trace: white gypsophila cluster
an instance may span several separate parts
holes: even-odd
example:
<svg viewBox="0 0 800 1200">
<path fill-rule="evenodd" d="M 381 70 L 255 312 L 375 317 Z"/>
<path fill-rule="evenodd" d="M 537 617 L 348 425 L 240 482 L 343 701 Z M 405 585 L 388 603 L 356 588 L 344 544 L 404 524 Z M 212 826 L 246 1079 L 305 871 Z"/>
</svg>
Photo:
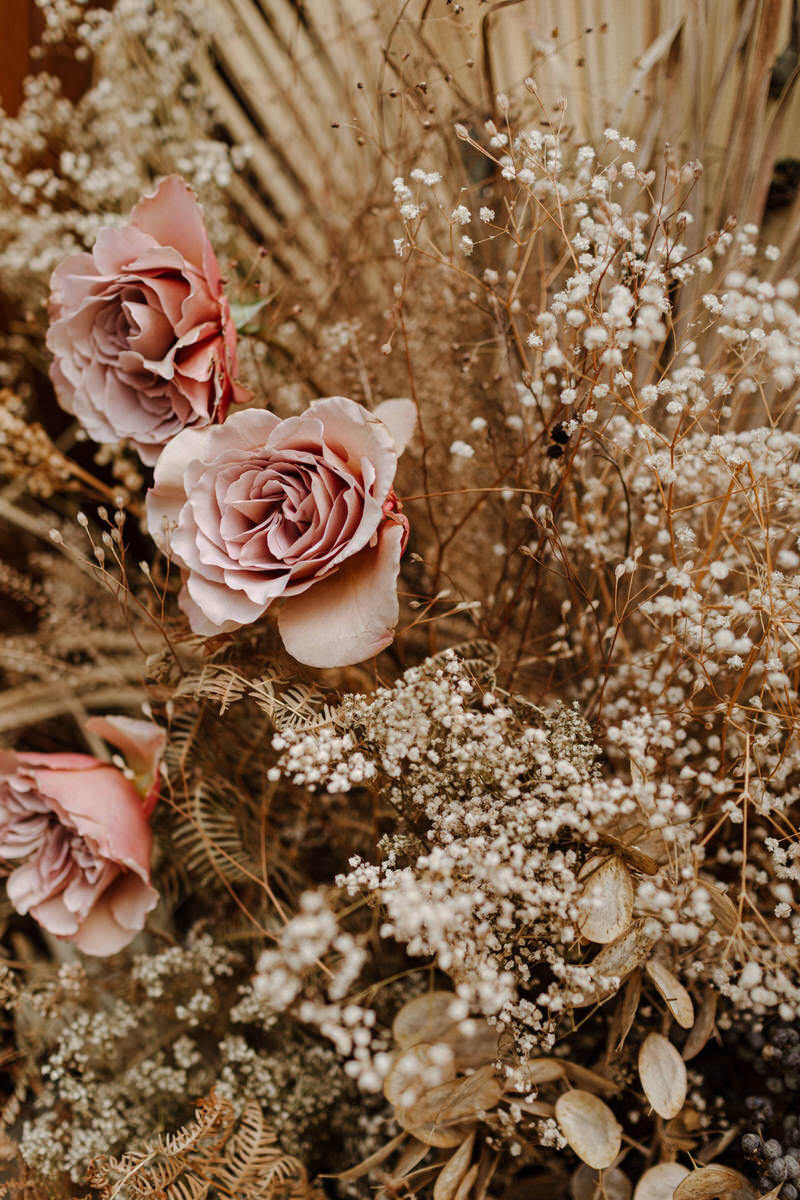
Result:
<svg viewBox="0 0 800 1200">
<path fill-rule="evenodd" d="M 385 1045 L 374 1029 L 375 1015 L 372 1010 L 345 999 L 366 962 L 366 952 L 353 936 L 340 929 L 337 919 L 319 892 L 305 892 L 300 899 L 298 914 L 286 923 L 277 936 L 275 947 L 262 952 L 252 980 L 232 1014 L 234 1020 L 256 1020 L 268 1026 L 274 1025 L 277 1015 L 292 1008 L 299 1022 L 316 1029 L 332 1043 L 338 1055 L 347 1060 L 343 1069 L 364 1091 L 378 1092 L 390 1064 Z M 310 986 L 315 976 L 320 986 Z"/>
<path fill-rule="evenodd" d="M 159 175 L 177 172 L 205 195 L 207 223 L 215 240 L 223 242 L 227 229 L 217 197 L 226 189 L 246 148 L 228 146 L 210 135 L 211 115 L 190 68 L 212 15 L 207 0 L 118 0 L 110 11 L 62 2 L 45 5 L 48 43 L 67 39 L 93 58 L 95 83 L 76 104 L 62 96 L 58 80 L 41 73 L 27 79 L 20 113 L 0 122 L 0 264 L 6 289 L 23 289 L 27 306 L 42 296 L 49 273 L 68 253 L 90 246 L 102 225 L 118 223 Z"/>
<path fill-rule="evenodd" d="M 579 714 L 570 708 L 543 714 L 480 691 L 453 651 L 405 673 L 400 683 L 369 696 L 346 696 L 333 721 L 349 731 L 345 740 L 328 729 L 282 731 L 283 767 L 300 786 L 310 777 L 316 787 L 329 775 L 339 788 L 348 775 L 347 759 L 356 744 L 387 783 L 386 797 L 413 831 L 384 839 L 385 858 L 377 865 L 353 858 L 350 872 L 336 882 L 353 894 L 364 893 L 379 902 L 386 916 L 380 934 L 401 941 L 411 955 L 431 957 L 454 979 L 458 993 L 472 1008 L 513 1029 L 523 1054 L 551 1045 L 556 1023 L 575 1000 L 599 984 L 588 957 L 576 952 L 580 868 L 603 833 L 644 819 L 664 854 L 655 876 L 638 884 L 637 917 L 657 916 L 659 932 L 676 944 L 695 944 L 713 919 L 703 888 L 698 886 L 686 805 L 674 787 L 642 777 L 635 786 L 601 776 L 595 766 L 597 751 Z"/>
<path fill-rule="evenodd" d="M 742 1007 L 795 1009 L 796 995 L 790 966 L 800 933 L 796 866 L 789 813 L 800 797 L 800 741 L 794 714 L 800 673 L 800 490 L 800 439 L 792 426 L 793 392 L 800 377 L 800 320 L 797 282 L 775 275 L 776 246 L 759 247 L 759 228 L 730 221 L 704 238 L 694 232 L 684 203 L 701 174 L 700 163 L 677 164 L 667 152 L 663 185 L 637 167 L 633 142 L 608 129 L 605 148 L 573 147 L 558 132 L 524 131 L 511 137 L 486 124 L 487 152 L 502 168 L 509 221 L 479 232 L 487 266 L 470 296 L 501 304 L 528 356 L 512 392 L 518 408 L 504 420 L 529 445 L 545 442 L 555 422 L 569 447 L 564 468 L 548 466 L 541 483 L 564 497 L 558 505 L 522 506 L 534 534 L 522 551 L 537 559 L 551 554 L 559 576 L 591 581 L 582 612 L 571 589 L 558 596 L 564 618 L 548 650 L 553 664 L 573 662 L 582 702 L 597 700 L 596 660 L 604 661 L 599 717 L 608 725 L 608 754 L 615 768 L 628 771 L 632 725 L 646 731 L 652 773 L 666 793 L 686 800 L 663 825 L 673 830 L 708 811 L 716 838 L 705 850 L 709 877 L 733 897 L 734 929 L 710 930 L 714 979 Z M 438 261 L 462 270 L 452 254 L 453 198 L 395 180 L 396 194 L 420 210 L 411 224 L 402 210 L 407 251 L 437 257 L 419 231 L 446 233 Z M 658 916 L 665 914 L 671 933 L 688 946 L 708 919 L 708 898 L 697 888 L 696 914 L 677 919 L 667 890 L 652 880 L 639 886 L 638 901 Z M 550 230 L 566 263 L 542 305 L 539 275 L 534 274 L 532 295 L 515 267 L 527 237 L 539 252 Z M 738 986 L 738 972 L 755 953 L 770 981 L 759 990 Z M 765 904 L 775 919 L 769 930 L 759 927 L 758 910 Z"/>
</svg>

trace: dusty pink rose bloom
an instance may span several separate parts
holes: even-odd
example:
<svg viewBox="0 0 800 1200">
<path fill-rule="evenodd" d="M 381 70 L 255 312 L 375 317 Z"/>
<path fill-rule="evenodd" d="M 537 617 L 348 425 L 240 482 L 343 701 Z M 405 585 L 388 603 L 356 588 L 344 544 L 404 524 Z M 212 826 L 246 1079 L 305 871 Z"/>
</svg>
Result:
<svg viewBox="0 0 800 1200">
<path fill-rule="evenodd" d="M 155 485 L 146 498 L 150 534 L 185 570 L 180 602 L 195 632 L 208 635 L 230 630 L 257 620 L 280 597 L 283 601 L 277 625 L 287 649 L 299 661 L 317 667 L 343 666 L 371 657 L 390 644 L 399 615 L 396 582 L 407 530 L 392 491 L 398 456 L 415 427 L 416 410 L 410 400 L 387 400 L 372 413 L 346 397 L 315 400 L 303 415 L 282 420 L 268 411 L 251 409 L 234 413 L 222 426 L 202 431 L 184 431 L 166 447 L 156 466 Z"/>
<path fill-rule="evenodd" d="M 195 196 L 179 177 L 169 177 L 135 207 L 126 228 L 101 228 L 91 253 L 73 254 L 57 267 L 51 279 L 51 319 L 46 342 L 54 357 L 50 373 L 61 406 L 76 417 L 94 440 L 103 444 L 129 439 L 146 463 L 154 463 L 162 446 L 181 429 L 223 420 L 231 401 L 246 399 L 248 394 L 233 381 L 236 373 L 236 334 L 215 258 Z"/>
<path fill-rule="evenodd" d="M 0 752 L 0 859 L 16 865 L 7 879 L 8 898 L 19 913 L 30 913 L 49 933 L 74 943 L 87 954 L 106 956 L 122 948 L 143 928 L 147 913 L 155 906 L 159 895 L 148 882 L 152 840 L 148 817 L 156 800 L 155 763 L 163 743 L 163 733 L 148 722 L 113 717 L 92 719 L 86 726 L 127 751 L 128 762 L 149 791 L 145 802 L 132 782 L 115 766 L 83 754 Z"/>
</svg>

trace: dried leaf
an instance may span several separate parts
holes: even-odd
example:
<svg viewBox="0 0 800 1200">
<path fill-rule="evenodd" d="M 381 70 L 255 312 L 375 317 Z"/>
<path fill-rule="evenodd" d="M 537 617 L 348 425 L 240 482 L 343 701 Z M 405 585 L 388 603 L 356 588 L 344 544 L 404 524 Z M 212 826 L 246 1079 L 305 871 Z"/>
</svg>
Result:
<svg viewBox="0 0 800 1200">
<path fill-rule="evenodd" d="M 437 1177 L 433 1192 L 433 1200 L 452 1200 L 456 1194 L 462 1180 L 470 1166 L 475 1138 L 474 1129 L 463 1142 L 442 1169 Z"/>
<path fill-rule="evenodd" d="M 541 1085 L 562 1078 L 565 1074 L 565 1066 L 563 1061 L 552 1057 L 538 1057 L 527 1061 L 517 1067 L 506 1085 L 506 1091 L 525 1093 L 535 1090 Z"/>
<path fill-rule="evenodd" d="M 451 1048 L 441 1043 L 433 1045 L 421 1043 L 400 1052 L 396 1057 L 384 1082 L 384 1096 L 395 1108 L 408 1108 L 419 1100 L 425 1093 L 454 1078 L 456 1073 L 454 1056 Z"/>
<path fill-rule="evenodd" d="M 690 995 L 677 978 L 667 967 L 657 960 L 650 960 L 646 965 L 645 969 L 665 1002 L 672 1016 L 682 1028 L 688 1029 L 692 1028 L 695 1019 L 694 1008 Z"/>
<path fill-rule="evenodd" d="M 719 994 L 714 988 L 708 987 L 705 991 L 695 1023 L 685 1043 L 682 1054 L 684 1061 L 689 1061 L 694 1057 L 704 1048 L 714 1029 Z"/>
<path fill-rule="evenodd" d="M 661 1163 L 647 1170 L 641 1178 L 635 1190 L 633 1200 L 673 1200 L 673 1193 L 680 1182 L 690 1173 L 688 1168 L 676 1162 Z"/>
<path fill-rule="evenodd" d="M 585 1090 L 594 1092 L 598 1091 L 612 1093 L 618 1092 L 621 1085 L 596 1072 L 565 1059 L 564 1063 L 565 1073 L 571 1082 L 578 1085 Z"/>
<path fill-rule="evenodd" d="M 616 1041 L 616 1052 L 621 1049 L 632 1027 L 638 1008 L 641 996 L 641 970 L 635 970 L 626 983 L 618 1009 L 618 1014 L 614 1022 L 614 1036 L 610 1041 L 611 1046 Z"/>
<path fill-rule="evenodd" d="M 456 1023 L 451 1013 L 454 1002 L 458 1003 L 458 998 L 452 991 L 436 990 L 414 998 L 402 1006 L 395 1016 L 392 1031 L 395 1043 L 401 1048 L 405 1049 L 420 1042 L 431 1043 L 437 1042 Z"/>
<path fill-rule="evenodd" d="M 599 978 L 617 978 L 620 982 L 646 961 L 663 931 L 661 923 L 653 917 L 636 920 L 622 936 L 603 948 L 590 964 L 593 974 Z M 598 986 L 572 1002 L 580 1006 L 607 999 L 618 990 L 618 985 Z"/>
<path fill-rule="evenodd" d="M 582 1165 L 575 1172 L 570 1182 L 570 1193 L 572 1200 L 631 1200 L 632 1186 L 628 1178 L 621 1170 L 614 1168 L 603 1172 L 601 1176 L 586 1165 Z"/>
<path fill-rule="evenodd" d="M 519 1100 L 514 1102 L 516 1107 L 518 1107 L 524 1111 L 533 1115 L 547 1118 L 552 1117 L 554 1113 L 554 1109 L 553 1105 L 540 1101 Z"/>
<path fill-rule="evenodd" d="M 407 1135 L 404 1130 L 372 1154 L 353 1167 L 335 1177 L 345 1181 L 355 1180 L 367 1174 L 375 1167 L 381 1164 L 397 1148 Z"/>
<path fill-rule="evenodd" d="M 399 1183 L 424 1160 L 430 1149 L 430 1143 L 425 1143 L 420 1139 L 412 1139 L 406 1147 L 392 1172 L 391 1181 L 395 1185 Z"/>
<path fill-rule="evenodd" d="M 631 868 L 645 874 L 652 875 L 656 874 L 658 870 L 658 862 L 634 845 L 627 843 L 619 838 L 613 836 L 606 832 L 600 832 L 599 841 L 603 844 L 613 847 L 623 858 Z"/>
<path fill-rule="evenodd" d="M 702 876 L 700 881 L 709 896 L 712 912 L 718 924 L 728 933 L 734 933 L 738 926 L 739 920 L 736 908 L 728 896 L 713 882 Z"/>
<path fill-rule="evenodd" d="M 466 1200 L 478 1176 L 479 1170 L 479 1164 L 475 1163 L 469 1170 L 462 1180 L 452 1200 Z"/>
<path fill-rule="evenodd" d="M 555 1107 L 556 1119 L 569 1145 L 583 1162 L 596 1169 L 608 1168 L 615 1159 L 621 1147 L 621 1129 L 612 1111 L 602 1100 L 588 1092 L 576 1089 L 565 1093 L 557 1100 Z"/>
<path fill-rule="evenodd" d="M 409 1134 L 427 1147 L 444 1148 L 455 1148 L 461 1144 L 470 1131 L 470 1125 L 466 1123 L 445 1126 L 433 1120 L 422 1125 L 413 1125 L 407 1118 L 407 1113 L 401 1109 L 396 1109 L 394 1115 L 399 1125 Z"/>
<path fill-rule="evenodd" d="M 679 1184 L 674 1191 L 674 1200 L 722 1200 L 746 1185 L 746 1179 L 738 1172 L 730 1168 L 717 1164 L 692 1170 Z"/>
<path fill-rule="evenodd" d="M 651 1033 L 645 1039 L 640 1049 L 638 1064 L 640 1078 L 644 1092 L 653 1109 L 661 1116 L 667 1119 L 673 1118 L 680 1112 L 686 1099 L 687 1083 L 686 1067 L 680 1054 L 668 1039 L 657 1033 Z"/>
<path fill-rule="evenodd" d="M 580 914 L 578 921 L 578 928 L 582 936 L 595 943 L 606 944 L 612 942 L 623 934 L 629 926 L 633 912 L 634 896 L 633 882 L 629 869 L 620 857 L 613 856 L 600 863 L 596 868 L 590 867 L 588 877 L 583 893 L 578 902 Z"/>
</svg>

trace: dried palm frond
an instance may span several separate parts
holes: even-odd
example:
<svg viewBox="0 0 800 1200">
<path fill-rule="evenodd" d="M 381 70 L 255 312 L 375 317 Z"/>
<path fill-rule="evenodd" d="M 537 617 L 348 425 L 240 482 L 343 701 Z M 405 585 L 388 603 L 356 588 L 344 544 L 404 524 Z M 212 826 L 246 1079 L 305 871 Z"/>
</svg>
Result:
<svg viewBox="0 0 800 1200">
<path fill-rule="evenodd" d="M 502 129 L 506 119 L 497 94 L 507 94 L 522 119 L 534 123 L 552 117 L 576 138 L 601 143 L 609 125 L 638 140 L 640 166 L 660 165 L 667 141 L 681 158 L 701 158 L 707 175 L 690 200 L 691 213 L 713 227 L 734 211 L 743 222 L 764 219 L 775 164 L 794 153 L 793 133 L 800 111 L 792 4 L 786 0 L 712 1 L 662 0 L 632 8 L 625 0 L 591 8 L 576 0 L 503 0 L 499 3 L 398 0 L 379 6 L 291 0 L 217 0 L 211 48 L 198 62 L 198 74 L 220 126 L 231 140 L 251 147 L 249 167 L 230 190 L 255 235 L 273 253 L 276 267 L 324 305 L 342 281 L 332 263 L 358 256 L 361 296 L 381 291 L 383 275 L 367 244 L 371 227 L 365 206 L 383 197 L 391 175 L 424 159 L 427 169 L 459 166 L 465 185 L 477 164 L 452 162 L 452 121 L 470 124 L 493 118 Z M 800 233 L 800 205 L 790 213 L 787 251 Z M 521 85 L 530 76 L 536 81 L 536 100 Z"/>
</svg>

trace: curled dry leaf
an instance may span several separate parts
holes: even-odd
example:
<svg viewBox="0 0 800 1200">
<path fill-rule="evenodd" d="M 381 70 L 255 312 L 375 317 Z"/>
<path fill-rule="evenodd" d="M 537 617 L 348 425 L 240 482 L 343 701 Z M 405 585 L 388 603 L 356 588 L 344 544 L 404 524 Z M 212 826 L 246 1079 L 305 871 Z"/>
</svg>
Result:
<svg viewBox="0 0 800 1200">
<path fill-rule="evenodd" d="M 689 1061 L 694 1057 L 704 1048 L 714 1029 L 719 994 L 713 987 L 708 987 L 705 992 L 698 1013 L 697 1018 L 684 1046 L 682 1054 L 684 1061 Z"/>
<path fill-rule="evenodd" d="M 449 1046 L 439 1043 L 433 1045 L 422 1043 L 402 1051 L 396 1056 L 384 1082 L 384 1096 L 395 1107 L 409 1108 L 428 1091 L 454 1078 L 456 1073 L 455 1060 L 452 1050 Z"/>
<path fill-rule="evenodd" d="M 614 1018 L 612 1043 L 617 1051 L 621 1049 L 632 1027 L 638 1008 L 641 996 L 641 971 L 637 969 L 630 976 L 626 982 Z"/>
<path fill-rule="evenodd" d="M 561 1095 L 554 1106 L 556 1119 L 569 1145 L 582 1161 L 589 1166 L 599 1170 L 610 1166 L 616 1158 L 621 1146 L 621 1129 L 611 1109 L 595 1095 L 575 1088 Z"/>
<path fill-rule="evenodd" d="M 597 864 L 597 859 L 588 865 L 587 878 L 583 893 L 578 902 L 580 914 L 578 921 L 578 928 L 582 936 L 595 943 L 606 944 L 612 942 L 626 931 L 631 921 L 634 902 L 634 888 L 631 874 L 621 857 L 613 856 Z"/>
<path fill-rule="evenodd" d="M 590 965 L 593 975 L 598 979 L 617 979 L 619 983 L 597 986 L 572 1002 L 578 1006 L 602 1001 L 615 994 L 623 980 L 646 961 L 663 931 L 661 923 L 654 918 L 648 917 L 634 921 L 625 933 L 600 951 Z"/>
<path fill-rule="evenodd" d="M 650 960 L 646 965 L 645 969 L 662 997 L 670 1013 L 680 1026 L 686 1029 L 692 1028 L 695 1019 L 694 1008 L 690 995 L 677 978 L 667 967 L 657 960 Z"/>
<path fill-rule="evenodd" d="M 470 1166 L 475 1138 L 474 1130 L 464 1140 L 459 1147 L 439 1173 L 433 1191 L 433 1200 L 452 1200 L 456 1194 L 462 1180 Z"/>
<path fill-rule="evenodd" d="M 653 1109 L 661 1116 L 667 1119 L 673 1118 L 680 1112 L 686 1099 L 687 1083 L 686 1067 L 680 1054 L 668 1039 L 657 1033 L 651 1033 L 645 1039 L 640 1049 L 638 1064 L 640 1078 L 644 1092 Z"/>
<path fill-rule="evenodd" d="M 641 1178 L 636 1187 L 633 1200 L 673 1200 L 673 1194 L 679 1183 L 690 1173 L 688 1168 L 676 1162 L 661 1163 L 647 1170 Z"/>
<path fill-rule="evenodd" d="M 679 1184 L 674 1191 L 674 1200 L 724 1200 L 745 1186 L 748 1182 L 740 1173 L 730 1168 L 717 1164 L 692 1170 Z"/>
</svg>

